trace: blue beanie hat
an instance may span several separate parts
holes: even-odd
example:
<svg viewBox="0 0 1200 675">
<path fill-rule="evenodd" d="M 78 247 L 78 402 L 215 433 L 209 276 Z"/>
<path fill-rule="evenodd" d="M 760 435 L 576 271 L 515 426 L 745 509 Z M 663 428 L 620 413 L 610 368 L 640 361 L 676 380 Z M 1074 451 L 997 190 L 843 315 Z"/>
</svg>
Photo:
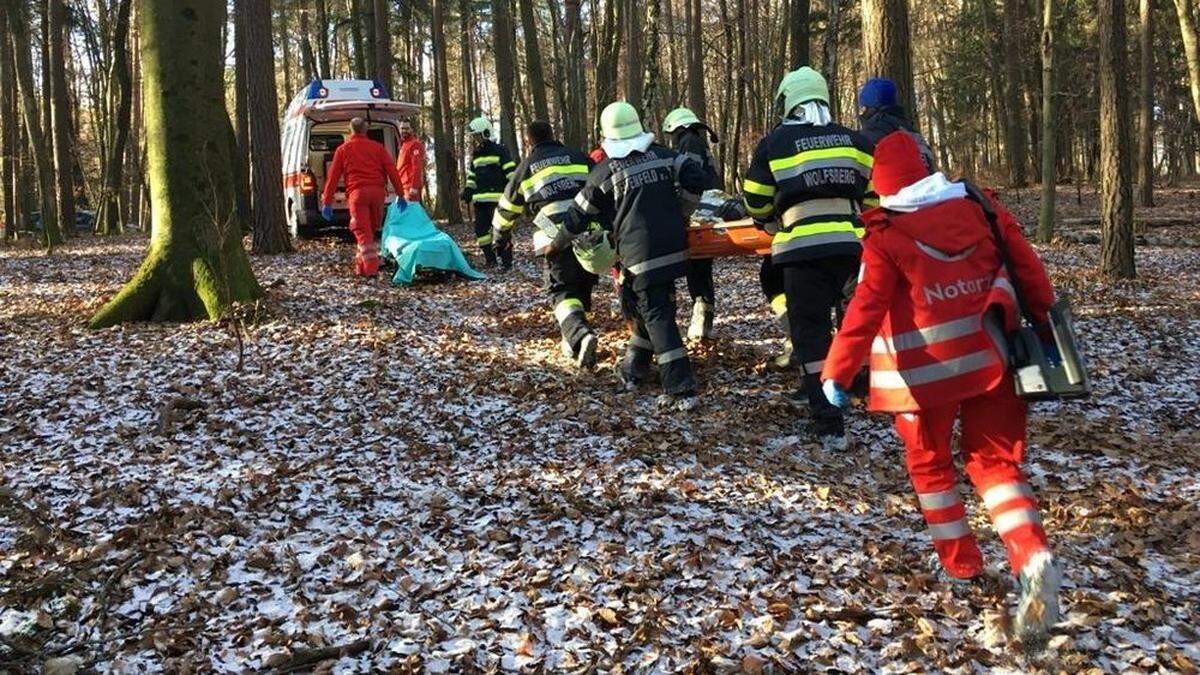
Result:
<svg viewBox="0 0 1200 675">
<path fill-rule="evenodd" d="M 880 108 L 897 105 L 897 92 L 895 83 L 891 79 L 881 78 L 870 78 L 863 86 L 859 94 L 859 105 L 868 108 Z"/>
</svg>

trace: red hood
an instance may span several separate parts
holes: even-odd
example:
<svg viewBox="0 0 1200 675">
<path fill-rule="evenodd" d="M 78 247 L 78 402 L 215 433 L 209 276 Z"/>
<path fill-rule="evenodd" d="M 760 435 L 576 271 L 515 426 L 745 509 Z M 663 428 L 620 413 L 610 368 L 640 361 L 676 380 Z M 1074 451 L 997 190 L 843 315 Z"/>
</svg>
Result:
<svg viewBox="0 0 1200 675">
<path fill-rule="evenodd" d="M 888 213 L 888 220 L 891 226 L 915 240 L 948 254 L 957 254 L 991 236 L 990 228 L 981 208 L 969 199 L 959 198 L 939 203 L 910 213 Z"/>
</svg>

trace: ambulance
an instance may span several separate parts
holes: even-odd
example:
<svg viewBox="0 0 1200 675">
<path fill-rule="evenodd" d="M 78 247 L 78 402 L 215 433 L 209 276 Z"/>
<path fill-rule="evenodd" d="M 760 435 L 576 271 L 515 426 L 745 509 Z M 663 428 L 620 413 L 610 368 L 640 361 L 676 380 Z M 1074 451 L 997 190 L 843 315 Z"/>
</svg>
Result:
<svg viewBox="0 0 1200 675">
<path fill-rule="evenodd" d="M 350 221 L 344 185 L 340 183 L 332 204 L 334 213 L 333 222 L 325 222 L 320 213 L 320 197 L 325 187 L 325 179 L 337 148 L 349 138 L 349 120 L 360 116 L 369 122 L 368 135 L 385 146 L 392 157 L 396 156 L 399 143 L 399 121 L 414 117 L 420 108 L 416 104 L 392 100 L 380 82 L 369 80 L 314 80 L 295 95 L 285 111 L 281 139 L 284 192 L 288 226 L 293 236 L 309 239 L 321 230 L 346 230 Z M 388 202 L 396 200 L 392 186 L 388 184 Z"/>
</svg>

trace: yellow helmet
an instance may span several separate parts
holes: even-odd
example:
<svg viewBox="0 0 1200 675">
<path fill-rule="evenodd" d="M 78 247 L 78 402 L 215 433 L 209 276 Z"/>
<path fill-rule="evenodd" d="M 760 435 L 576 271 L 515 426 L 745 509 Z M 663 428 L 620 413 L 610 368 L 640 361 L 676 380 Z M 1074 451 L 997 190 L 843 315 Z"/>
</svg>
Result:
<svg viewBox="0 0 1200 675">
<path fill-rule="evenodd" d="M 680 107 L 668 113 L 663 122 L 663 131 L 668 134 L 673 132 L 678 128 L 700 123 L 700 121 L 693 111 L 685 107 Z"/>
<path fill-rule="evenodd" d="M 468 131 L 472 134 L 480 134 L 486 137 L 491 137 L 493 129 L 490 119 L 484 116 L 480 116 L 470 121 L 468 125 Z"/>
</svg>

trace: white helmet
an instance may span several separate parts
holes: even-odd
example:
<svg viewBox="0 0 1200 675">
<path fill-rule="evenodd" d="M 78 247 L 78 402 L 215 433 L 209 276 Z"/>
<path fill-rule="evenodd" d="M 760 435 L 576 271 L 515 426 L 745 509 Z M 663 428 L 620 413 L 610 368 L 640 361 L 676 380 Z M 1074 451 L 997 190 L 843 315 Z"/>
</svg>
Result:
<svg viewBox="0 0 1200 675">
<path fill-rule="evenodd" d="M 472 134 L 478 134 L 490 138 L 492 134 L 493 128 L 490 119 L 484 116 L 480 116 L 470 121 L 468 125 L 468 131 Z"/>
</svg>

